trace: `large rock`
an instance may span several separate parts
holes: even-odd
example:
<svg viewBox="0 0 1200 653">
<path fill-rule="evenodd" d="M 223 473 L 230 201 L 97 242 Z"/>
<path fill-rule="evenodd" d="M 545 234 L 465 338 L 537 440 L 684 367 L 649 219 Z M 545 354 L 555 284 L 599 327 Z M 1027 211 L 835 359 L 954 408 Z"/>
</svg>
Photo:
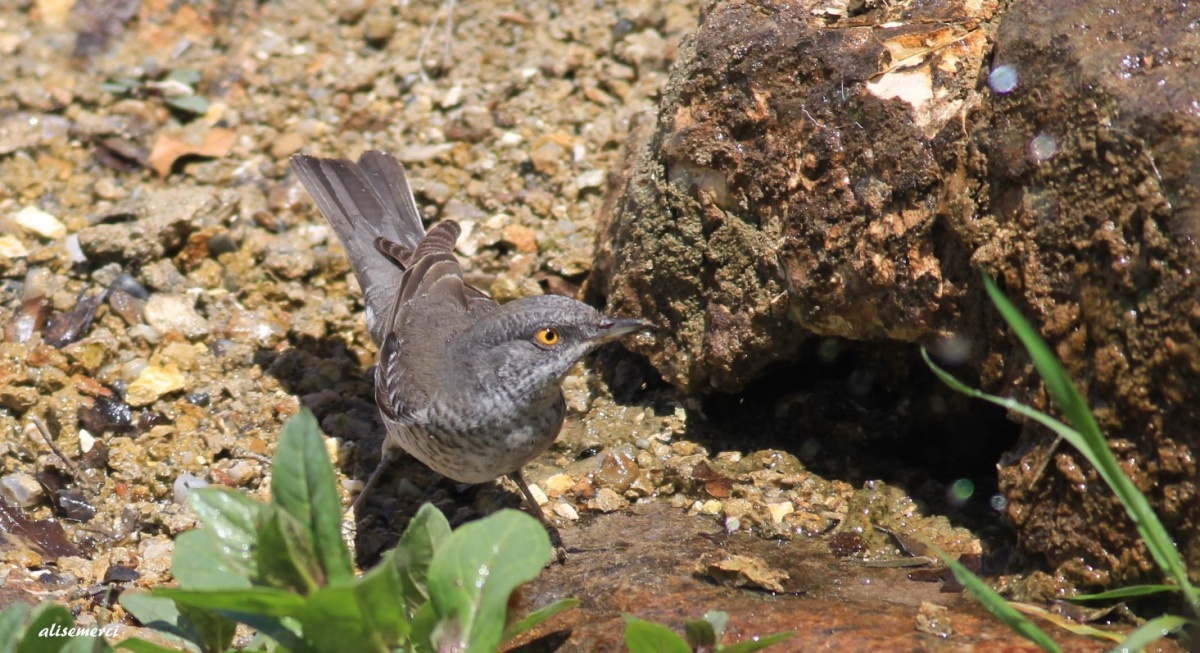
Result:
<svg viewBox="0 0 1200 653">
<path fill-rule="evenodd" d="M 946 324 L 945 295 L 954 291 L 935 252 L 933 235 L 943 187 L 936 154 L 943 141 L 960 139 L 963 107 L 974 100 L 988 40 L 989 5 L 953 2 L 930 3 L 898 25 L 882 25 L 896 17 L 882 10 L 868 19 L 831 20 L 823 2 L 782 3 L 733 1 L 713 4 L 700 31 L 684 48 L 665 95 L 656 132 L 637 153 L 631 178 L 602 226 L 597 283 L 618 311 L 659 316 L 670 322 L 669 336 L 646 350 L 664 377 L 686 391 L 737 390 L 769 363 L 790 357 L 804 338 L 817 334 L 857 339 L 884 338 L 913 341 Z"/>
<path fill-rule="evenodd" d="M 957 336 L 967 363 L 958 373 L 986 387 L 1048 409 L 1046 397 L 1023 351 L 1008 334 L 979 286 L 978 268 L 988 268 L 1049 340 L 1083 390 L 1130 475 L 1147 491 L 1195 569 L 1200 569 L 1200 504 L 1196 484 L 1200 437 L 1200 350 L 1195 238 L 1200 219 L 1200 45 L 1188 31 L 1200 18 L 1200 10 L 1165 2 L 1145 2 L 1134 12 L 1115 0 L 1068 3 L 1015 0 L 999 18 L 995 3 L 866 3 L 863 15 L 847 16 L 831 3 L 730 0 L 711 4 L 702 28 L 684 47 L 655 122 L 634 147 L 603 219 L 592 292 L 607 296 L 613 311 L 653 316 L 664 323 L 658 341 L 640 345 L 665 378 L 687 392 L 737 391 L 773 362 L 791 360 L 807 338 L 833 335 L 871 348 Z M 1048 559 L 1069 581 L 1098 585 L 1128 582 L 1154 568 L 1127 518 L 1083 459 L 1031 425 L 1000 470 L 1009 513 L 1025 548 Z"/>
<path fill-rule="evenodd" d="M 992 96 L 976 123 L 982 129 L 964 168 L 949 187 L 978 190 L 974 207 L 964 198 L 948 221 L 973 252 L 973 263 L 999 271 L 1008 289 L 1041 329 L 1084 392 L 1125 471 L 1148 496 L 1187 557 L 1194 579 L 1200 579 L 1200 502 L 1197 467 L 1200 444 L 1200 288 L 1196 242 L 1200 216 L 1200 41 L 1196 37 L 1200 8 L 1163 1 L 1126 5 L 1116 0 L 1067 3 L 1015 1 L 1002 21 L 993 66 L 1011 66 L 1020 81 L 1011 93 Z M 1027 428 L 1014 461 L 1001 469 L 1001 484 L 1024 549 L 1042 554 L 1070 577 L 1100 585 L 1124 584 L 1155 566 L 1122 509 L 1084 459 L 1040 429 Z M 1001 340 L 991 340 L 982 370 L 987 387 L 1016 389 L 1021 398 L 1043 407 L 1046 401 L 1025 358 Z"/>
</svg>

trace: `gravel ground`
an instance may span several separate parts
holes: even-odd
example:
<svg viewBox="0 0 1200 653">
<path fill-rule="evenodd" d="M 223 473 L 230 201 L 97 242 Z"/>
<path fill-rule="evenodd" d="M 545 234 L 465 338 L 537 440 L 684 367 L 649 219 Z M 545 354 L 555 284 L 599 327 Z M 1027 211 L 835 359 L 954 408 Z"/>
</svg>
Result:
<svg viewBox="0 0 1200 653">
<path fill-rule="evenodd" d="M 115 582 L 146 586 L 170 581 L 171 537 L 195 523 L 180 501 L 188 486 L 214 482 L 265 496 L 276 437 L 283 421 L 306 405 L 319 417 L 340 470 L 347 502 L 377 461 L 381 432 L 368 371 L 376 353 L 362 321 L 359 291 L 336 239 L 287 169 L 289 155 L 355 156 L 369 147 L 389 151 L 406 163 L 419 202 L 429 219 L 456 218 L 465 228 L 459 250 L 475 284 L 503 300 L 545 292 L 575 294 L 591 268 L 595 216 L 633 120 L 652 113 L 681 39 L 698 23 L 701 2 L 457 3 L 448 29 L 445 2 L 165 1 L 16 2 L 0 21 L 0 190 L 0 359 L 0 491 L 30 520 L 61 517 L 66 541 L 30 545 L 12 537 L 4 547 L 9 593 L 75 602 L 91 620 L 98 589 Z M 664 501 L 681 510 L 710 516 L 726 529 L 785 539 L 838 531 L 844 554 L 873 559 L 900 556 L 897 535 L 920 529 L 952 551 L 979 551 L 978 541 L 940 517 L 924 519 L 914 500 L 881 483 L 862 488 L 820 478 L 785 451 L 720 451 L 712 442 L 699 402 L 677 398 L 636 360 L 604 351 L 605 379 L 586 363 L 566 383 L 572 416 L 559 444 L 528 471 L 561 528 L 570 529 L 593 513 L 624 511 L 635 502 Z M 362 514 L 355 543 L 364 563 L 391 541 L 420 501 L 434 501 L 458 523 L 518 499 L 511 489 L 468 490 L 442 481 L 416 463 L 403 463 Z M 41 420 L 61 457 L 38 431 Z"/>
</svg>

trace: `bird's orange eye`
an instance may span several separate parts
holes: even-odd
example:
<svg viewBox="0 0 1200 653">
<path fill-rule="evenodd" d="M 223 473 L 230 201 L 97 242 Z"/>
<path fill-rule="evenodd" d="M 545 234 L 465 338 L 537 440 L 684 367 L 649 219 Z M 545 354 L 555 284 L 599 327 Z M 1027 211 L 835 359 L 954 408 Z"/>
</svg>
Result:
<svg viewBox="0 0 1200 653">
<path fill-rule="evenodd" d="M 560 334 L 556 329 L 545 327 L 537 330 L 535 334 L 535 341 L 541 345 L 551 347 L 557 345 L 560 340 Z"/>
</svg>

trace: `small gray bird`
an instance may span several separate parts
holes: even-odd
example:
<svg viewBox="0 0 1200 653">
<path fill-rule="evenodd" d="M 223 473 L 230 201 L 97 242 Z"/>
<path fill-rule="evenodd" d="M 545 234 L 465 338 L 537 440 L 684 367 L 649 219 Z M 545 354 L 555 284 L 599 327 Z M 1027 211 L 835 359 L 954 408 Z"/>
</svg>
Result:
<svg viewBox="0 0 1200 653">
<path fill-rule="evenodd" d="M 452 220 L 442 220 L 426 234 L 402 164 L 383 152 L 367 151 L 357 161 L 295 155 L 290 166 L 341 240 L 364 294 L 367 329 L 380 348 L 375 383 L 376 401 L 387 430 L 382 460 L 355 502 L 356 507 L 402 449 L 439 473 L 458 482 L 478 484 L 507 475 L 520 487 L 535 515 L 546 520 L 522 476 L 521 468 L 548 448 L 560 433 L 566 409 L 560 383 L 573 364 L 598 345 L 651 326 L 646 321 L 608 317 L 574 299 L 550 295 L 525 298 L 501 305 L 463 280 L 463 272 L 453 250 L 461 228 Z"/>
</svg>

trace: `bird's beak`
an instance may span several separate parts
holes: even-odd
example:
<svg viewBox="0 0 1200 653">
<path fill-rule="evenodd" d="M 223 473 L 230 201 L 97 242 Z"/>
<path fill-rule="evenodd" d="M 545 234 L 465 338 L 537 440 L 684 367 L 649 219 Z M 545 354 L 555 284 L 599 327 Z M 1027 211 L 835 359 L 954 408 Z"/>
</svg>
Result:
<svg viewBox="0 0 1200 653">
<path fill-rule="evenodd" d="M 596 343 L 605 343 L 633 333 L 653 328 L 653 324 L 649 321 L 632 318 L 619 318 L 603 317 L 598 324 L 598 332 L 591 340 Z"/>
</svg>

